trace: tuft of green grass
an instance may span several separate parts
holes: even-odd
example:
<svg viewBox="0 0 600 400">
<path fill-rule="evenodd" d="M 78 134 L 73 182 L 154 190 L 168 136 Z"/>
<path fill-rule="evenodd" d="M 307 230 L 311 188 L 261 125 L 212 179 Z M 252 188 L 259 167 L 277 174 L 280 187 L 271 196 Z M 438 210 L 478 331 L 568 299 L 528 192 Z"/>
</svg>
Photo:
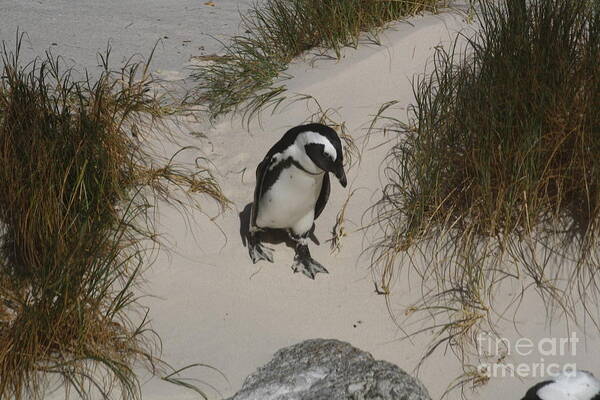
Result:
<svg viewBox="0 0 600 400">
<path fill-rule="evenodd" d="M 386 182 L 381 200 L 372 208 L 380 236 L 371 254 L 386 292 L 404 265 L 410 265 L 419 274 L 423 300 L 412 309 L 425 316 L 436 333 L 426 356 L 448 345 L 465 364 L 465 350 L 475 346 L 475 336 L 483 328 L 493 332 L 496 318 L 502 319 L 509 308 L 515 312 L 525 293 L 532 287 L 540 295 L 551 316 L 557 311 L 576 321 L 587 320 L 599 327 L 598 308 L 600 261 L 600 2 L 593 0 L 503 0 L 499 2 L 479 2 L 477 13 L 482 29 L 473 37 L 465 39 L 463 50 L 458 41 L 450 50 L 436 49 L 431 72 L 414 81 L 415 102 L 409 110 L 409 124 L 381 109 L 398 138 L 385 163 Z M 494 296 L 505 283 L 513 288 L 514 297 L 498 299 Z"/>
<path fill-rule="evenodd" d="M 129 63 L 118 71 L 109 71 L 106 54 L 104 69 L 97 79 L 73 80 L 71 70 L 62 70 L 60 60 L 50 55 L 23 66 L 19 57 L 22 36 L 11 52 L 3 42 L 0 58 L 2 65 L 0 77 L 0 398 L 42 399 L 50 383 L 60 382 L 70 392 L 82 398 L 140 398 L 140 384 L 133 367 L 145 364 L 154 373 L 166 365 L 158 358 L 159 340 L 148 324 L 147 313 L 139 303 L 136 290 L 143 271 L 150 261 L 148 251 L 158 239 L 153 226 L 153 209 L 158 199 L 177 205 L 176 192 L 202 192 L 224 205 L 226 201 L 216 183 L 206 171 L 191 170 L 174 164 L 173 159 L 162 162 L 146 153 L 144 141 L 171 111 L 154 93 L 154 81 L 143 64 Z"/>
<path fill-rule="evenodd" d="M 446 2 L 438 0 L 267 0 L 254 5 L 246 16 L 242 16 L 241 30 L 246 34 L 232 37 L 230 43 L 224 45 L 224 55 L 206 64 L 198 66 L 191 75 L 198 82 L 193 101 L 207 104 L 209 114 L 214 118 L 221 114 L 240 108 L 250 116 L 268 104 L 275 102 L 285 90 L 285 85 L 274 84 L 275 78 L 279 77 L 293 59 L 308 50 L 317 47 L 332 49 L 337 57 L 341 57 L 341 49 L 346 46 L 357 46 L 362 33 L 366 31 L 375 42 L 378 30 L 388 23 L 425 10 L 434 10 Z"/>
</svg>

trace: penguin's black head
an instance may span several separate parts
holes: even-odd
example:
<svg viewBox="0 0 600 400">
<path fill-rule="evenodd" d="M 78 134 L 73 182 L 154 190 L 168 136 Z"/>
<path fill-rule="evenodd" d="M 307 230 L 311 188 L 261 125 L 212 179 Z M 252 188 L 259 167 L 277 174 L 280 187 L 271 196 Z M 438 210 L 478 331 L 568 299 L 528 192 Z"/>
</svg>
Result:
<svg viewBox="0 0 600 400">
<path fill-rule="evenodd" d="M 338 179 L 343 188 L 347 186 L 347 180 L 343 165 L 343 153 L 341 141 L 335 130 L 323 124 L 314 123 L 303 126 L 304 132 L 315 132 L 317 135 L 308 140 L 304 146 L 305 151 L 308 156 L 316 166 L 325 171 L 333 173 Z"/>
</svg>

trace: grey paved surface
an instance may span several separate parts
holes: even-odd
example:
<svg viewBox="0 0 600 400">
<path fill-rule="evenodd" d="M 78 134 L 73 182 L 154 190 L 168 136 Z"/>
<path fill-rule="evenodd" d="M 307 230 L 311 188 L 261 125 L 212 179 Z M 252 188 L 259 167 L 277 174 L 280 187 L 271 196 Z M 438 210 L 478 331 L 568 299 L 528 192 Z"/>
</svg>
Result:
<svg viewBox="0 0 600 400">
<path fill-rule="evenodd" d="M 77 69 L 94 68 L 98 64 L 97 53 L 105 50 L 109 41 L 112 48 L 111 65 L 115 66 L 135 54 L 147 56 L 156 42 L 160 40 L 152 64 L 153 69 L 184 72 L 186 64 L 192 55 L 210 54 L 219 50 L 220 44 L 209 35 L 224 39 L 239 31 L 239 11 L 246 11 L 252 0 L 212 0 L 213 6 L 207 4 L 207 0 L 0 0 L 0 41 L 5 41 L 13 47 L 17 29 L 27 33 L 23 46 L 23 60 L 29 60 L 51 48 L 53 54 L 62 56 Z"/>
</svg>

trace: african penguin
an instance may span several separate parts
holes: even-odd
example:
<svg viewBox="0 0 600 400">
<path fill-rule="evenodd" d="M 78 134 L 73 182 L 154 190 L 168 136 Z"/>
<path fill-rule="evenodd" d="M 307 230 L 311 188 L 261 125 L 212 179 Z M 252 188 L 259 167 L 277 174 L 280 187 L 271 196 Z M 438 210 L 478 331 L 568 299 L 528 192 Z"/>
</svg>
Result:
<svg viewBox="0 0 600 400">
<path fill-rule="evenodd" d="M 541 382 L 530 388 L 522 400 L 600 400 L 600 380 L 588 371 L 577 370 L 569 373 L 563 373 L 554 379 Z"/>
<path fill-rule="evenodd" d="M 273 262 L 272 251 L 261 244 L 255 234 L 263 228 L 284 229 L 295 243 L 295 255 L 292 268 L 295 273 L 301 271 L 312 280 L 318 272 L 328 273 L 325 268 L 311 257 L 308 247 L 308 237 L 314 226 L 314 221 L 322 212 L 328 200 L 330 189 L 329 172 L 333 173 L 344 188 L 348 184 L 343 165 L 342 144 L 335 130 L 323 124 L 312 123 L 295 127 L 287 131 L 283 136 L 268 152 L 256 169 L 256 184 L 252 209 L 248 242 L 249 254 L 254 264 L 262 259 Z"/>
</svg>

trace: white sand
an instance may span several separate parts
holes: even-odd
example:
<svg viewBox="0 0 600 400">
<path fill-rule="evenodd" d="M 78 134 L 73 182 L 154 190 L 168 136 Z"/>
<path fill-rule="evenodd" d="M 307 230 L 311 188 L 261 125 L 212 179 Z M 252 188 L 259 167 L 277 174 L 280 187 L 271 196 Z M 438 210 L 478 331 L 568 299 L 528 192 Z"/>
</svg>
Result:
<svg viewBox="0 0 600 400">
<path fill-rule="evenodd" d="M 271 145 L 289 128 L 306 120 L 315 111 L 314 102 L 297 102 L 271 115 L 263 112 L 260 126 L 255 120 L 247 131 L 238 116 L 224 121 L 207 131 L 205 126 L 190 126 L 189 130 L 206 132 L 207 140 L 184 135 L 185 144 L 200 146 L 207 153 L 186 155 L 188 161 L 199 155 L 207 155 L 215 165 L 217 177 L 235 208 L 211 222 L 206 216 L 196 215 L 191 227 L 175 211 L 162 208 L 160 227 L 173 251 L 161 253 L 157 262 L 146 276 L 148 282 L 145 292 L 156 297 L 146 299 L 154 327 L 163 340 L 163 357 L 176 367 L 198 362 L 216 367 L 227 376 L 229 383 L 210 369 L 195 369 L 185 374 L 215 386 L 225 396 L 235 393 L 246 376 L 268 361 L 277 349 L 306 339 L 319 337 L 345 340 L 381 359 L 389 360 L 411 373 L 431 337 L 423 334 L 412 341 L 399 341 L 403 334 L 390 319 L 384 298 L 375 293 L 367 256 L 360 257 L 368 241 L 361 233 L 353 233 L 344 239 L 341 253 L 332 256 L 325 241 L 348 191 L 333 180 L 330 202 L 318 221 L 316 231 L 322 246 L 311 245 L 312 255 L 329 269 L 330 275 L 318 275 L 314 282 L 290 270 L 294 251 L 282 245 L 276 246 L 275 263 L 252 264 L 239 236 L 238 213 L 252 200 L 255 168 Z M 337 111 L 336 120 L 345 123 L 355 138 L 362 136 L 380 105 L 391 99 L 405 107 L 413 101 L 411 81 L 414 74 L 422 72 L 436 45 L 450 42 L 457 30 L 467 25 L 459 15 L 445 14 L 440 16 L 417 17 L 386 32 L 383 48 L 365 44 L 357 50 L 347 49 L 341 61 L 321 60 L 312 68 L 307 60 L 295 63 L 289 71 L 295 78 L 287 82 L 290 92 L 313 95 L 324 109 L 331 108 Z M 33 2 L 8 1 L 14 16 L 12 25 L 0 25 L 2 39 L 12 39 L 15 23 L 29 31 L 33 42 L 31 51 L 43 50 L 56 35 L 72 36 L 72 42 L 57 44 L 57 52 L 85 66 L 94 66 L 89 50 L 102 50 L 107 37 L 113 38 L 120 55 L 146 51 L 161 34 L 179 41 L 156 55 L 157 68 L 181 72 L 190 54 L 197 54 L 199 31 L 190 15 L 204 2 L 170 2 L 155 0 L 143 6 L 138 2 L 129 2 L 112 10 L 73 8 L 64 1 L 55 3 L 63 7 L 36 5 L 38 12 L 32 13 Z M 386 147 L 364 152 L 362 164 L 349 172 L 350 189 L 359 189 L 347 209 L 347 230 L 351 232 L 369 219 L 365 211 L 378 197 L 381 185 L 379 171 Z M 537 301 L 525 305 L 519 317 L 519 334 L 515 333 L 510 320 L 503 326 L 511 338 L 526 336 L 536 341 L 545 336 L 565 336 L 564 323 L 547 326 L 542 305 Z M 459 371 L 455 357 L 440 351 L 434 355 L 421 371 L 420 377 L 434 398 L 438 398 Z M 494 379 L 474 399 L 520 399 L 527 386 L 540 379 Z M 177 400 L 197 398 L 194 394 L 152 378 L 144 386 L 144 398 Z M 417 281 L 396 283 L 390 305 L 401 316 L 405 307 L 418 298 Z M 578 347 L 576 356 L 559 358 L 560 362 L 578 362 L 579 367 L 600 372 L 598 359 L 594 357 L 600 343 L 597 339 L 588 343 L 588 348 Z M 183 49 L 183 40 L 193 40 L 193 50 Z M 205 387 L 211 398 L 219 398 L 210 388 Z M 207 214 L 214 215 L 212 206 L 207 204 Z M 153 26 L 152 21 L 159 18 L 163 23 Z M 103 27 L 118 20 L 118 26 Z M 131 28 L 138 28 L 137 33 L 131 37 Z M 534 353 L 529 361 L 540 358 Z M 459 398 L 455 391 L 449 398 Z"/>
<path fill-rule="evenodd" d="M 150 302 L 155 327 L 163 338 L 165 359 L 185 364 L 200 361 L 220 369 L 229 379 L 229 385 L 214 373 L 198 371 L 198 376 L 215 385 L 226 397 L 240 388 L 243 378 L 268 361 L 276 350 L 308 338 L 324 337 L 341 339 L 370 352 L 377 358 L 390 361 L 409 371 L 415 367 L 431 336 L 423 335 L 411 342 L 397 340 L 403 335 L 390 319 L 383 296 L 375 294 L 367 256 L 360 257 L 368 241 L 361 233 L 354 233 L 344 239 L 341 254 L 332 255 L 325 241 L 347 193 L 336 181 L 332 181 L 332 195 L 325 211 L 317 222 L 316 233 L 322 243 L 320 247 L 311 245 L 312 255 L 329 269 L 330 275 L 318 275 L 314 282 L 290 270 L 293 251 L 282 245 L 276 246 L 275 265 L 263 262 L 253 266 L 238 234 L 240 224 L 235 211 L 216 219 L 217 227 L 203 217 L 189 231 L 175 212 L 164 212 L 161 228 L 172 238 L 176 254 L 163 255 L 148 277 L 150 284 L 148 292 L 160 297 Z M 337 111 L 336 120 L 344 122 L 356 138 L 362 136 L 380 105 L 394 99 L 406 106 L 412 102 L 411 80 L 414 74 L 422 72 L 436 45 L 450 42 L 458 29 L 467 25 L 459 15 L 445 14 L 410 19 L 411 24 L 400 24 L 386 33 L 383 47 L 363 45 L 357 50 L 348 49 L 341 61 L 318 61 L 312 69 L 308 61 L 295 63 L 289 71 L 295 78 L 287 82 L 290 92 L 310 95 L 317 99 L 323 109 L 331 108 Z M 254 122 L 248 131 L 241 125 L 241 116 L 219 123 L 209 132 L 202 148 L 214 150 L 205 154 L 216 164 L 219 181 L 239 212 L 252 200 L 255 168 L 271 145 L 289 128 L 304 121 L 315 111 L 314 102 L 296 102 L 274 113 L 264 112 L 259 124 Z M 350 190 L 359 189 L 350 202 L 347 213 L 349 232 L 369 220 L 366 210 L 377 198 L 380 190 L 379 169 L 386 147 L 364 152 L 362 164 L 349 172 Z M 434 398 L 438 398 L 459 372 L 455 358 L 441 350 L 424 367 L 420 376 Z M 544 336 L 565 336 L 564 330 L 555 325 L 554 331 L 545 330 L 543 308 L 539 305 L 522 307 L 520 334 L 536 340 Z M 481 398 L 516 399 L 524 394 L 526 387 L 539 379 L 520 380 L 504 378 L 495 380 L 481 392 Z M 409 282 L 399 282 L 394 289 L 391 306 L 401 315 L 405 307 L 418 298 L 418 289 L 410 290 Z M 170 387 L 152 382 L 146 386 L 148 398 L 186 398 Z M 580 346 L 576 359 L 580 367 L 597 368 L 598 363 Z M 508 321 L 505 332 L 519 338 Z M 528 362 L 539 359 L 535 352 Z M 560 362 L 571 362 L 570 358 L 559 358 Z M 449 398 L 459 398 L 456 391 Z M 599 345 L 595 340 L 589 348 Z"/>
</svg>

